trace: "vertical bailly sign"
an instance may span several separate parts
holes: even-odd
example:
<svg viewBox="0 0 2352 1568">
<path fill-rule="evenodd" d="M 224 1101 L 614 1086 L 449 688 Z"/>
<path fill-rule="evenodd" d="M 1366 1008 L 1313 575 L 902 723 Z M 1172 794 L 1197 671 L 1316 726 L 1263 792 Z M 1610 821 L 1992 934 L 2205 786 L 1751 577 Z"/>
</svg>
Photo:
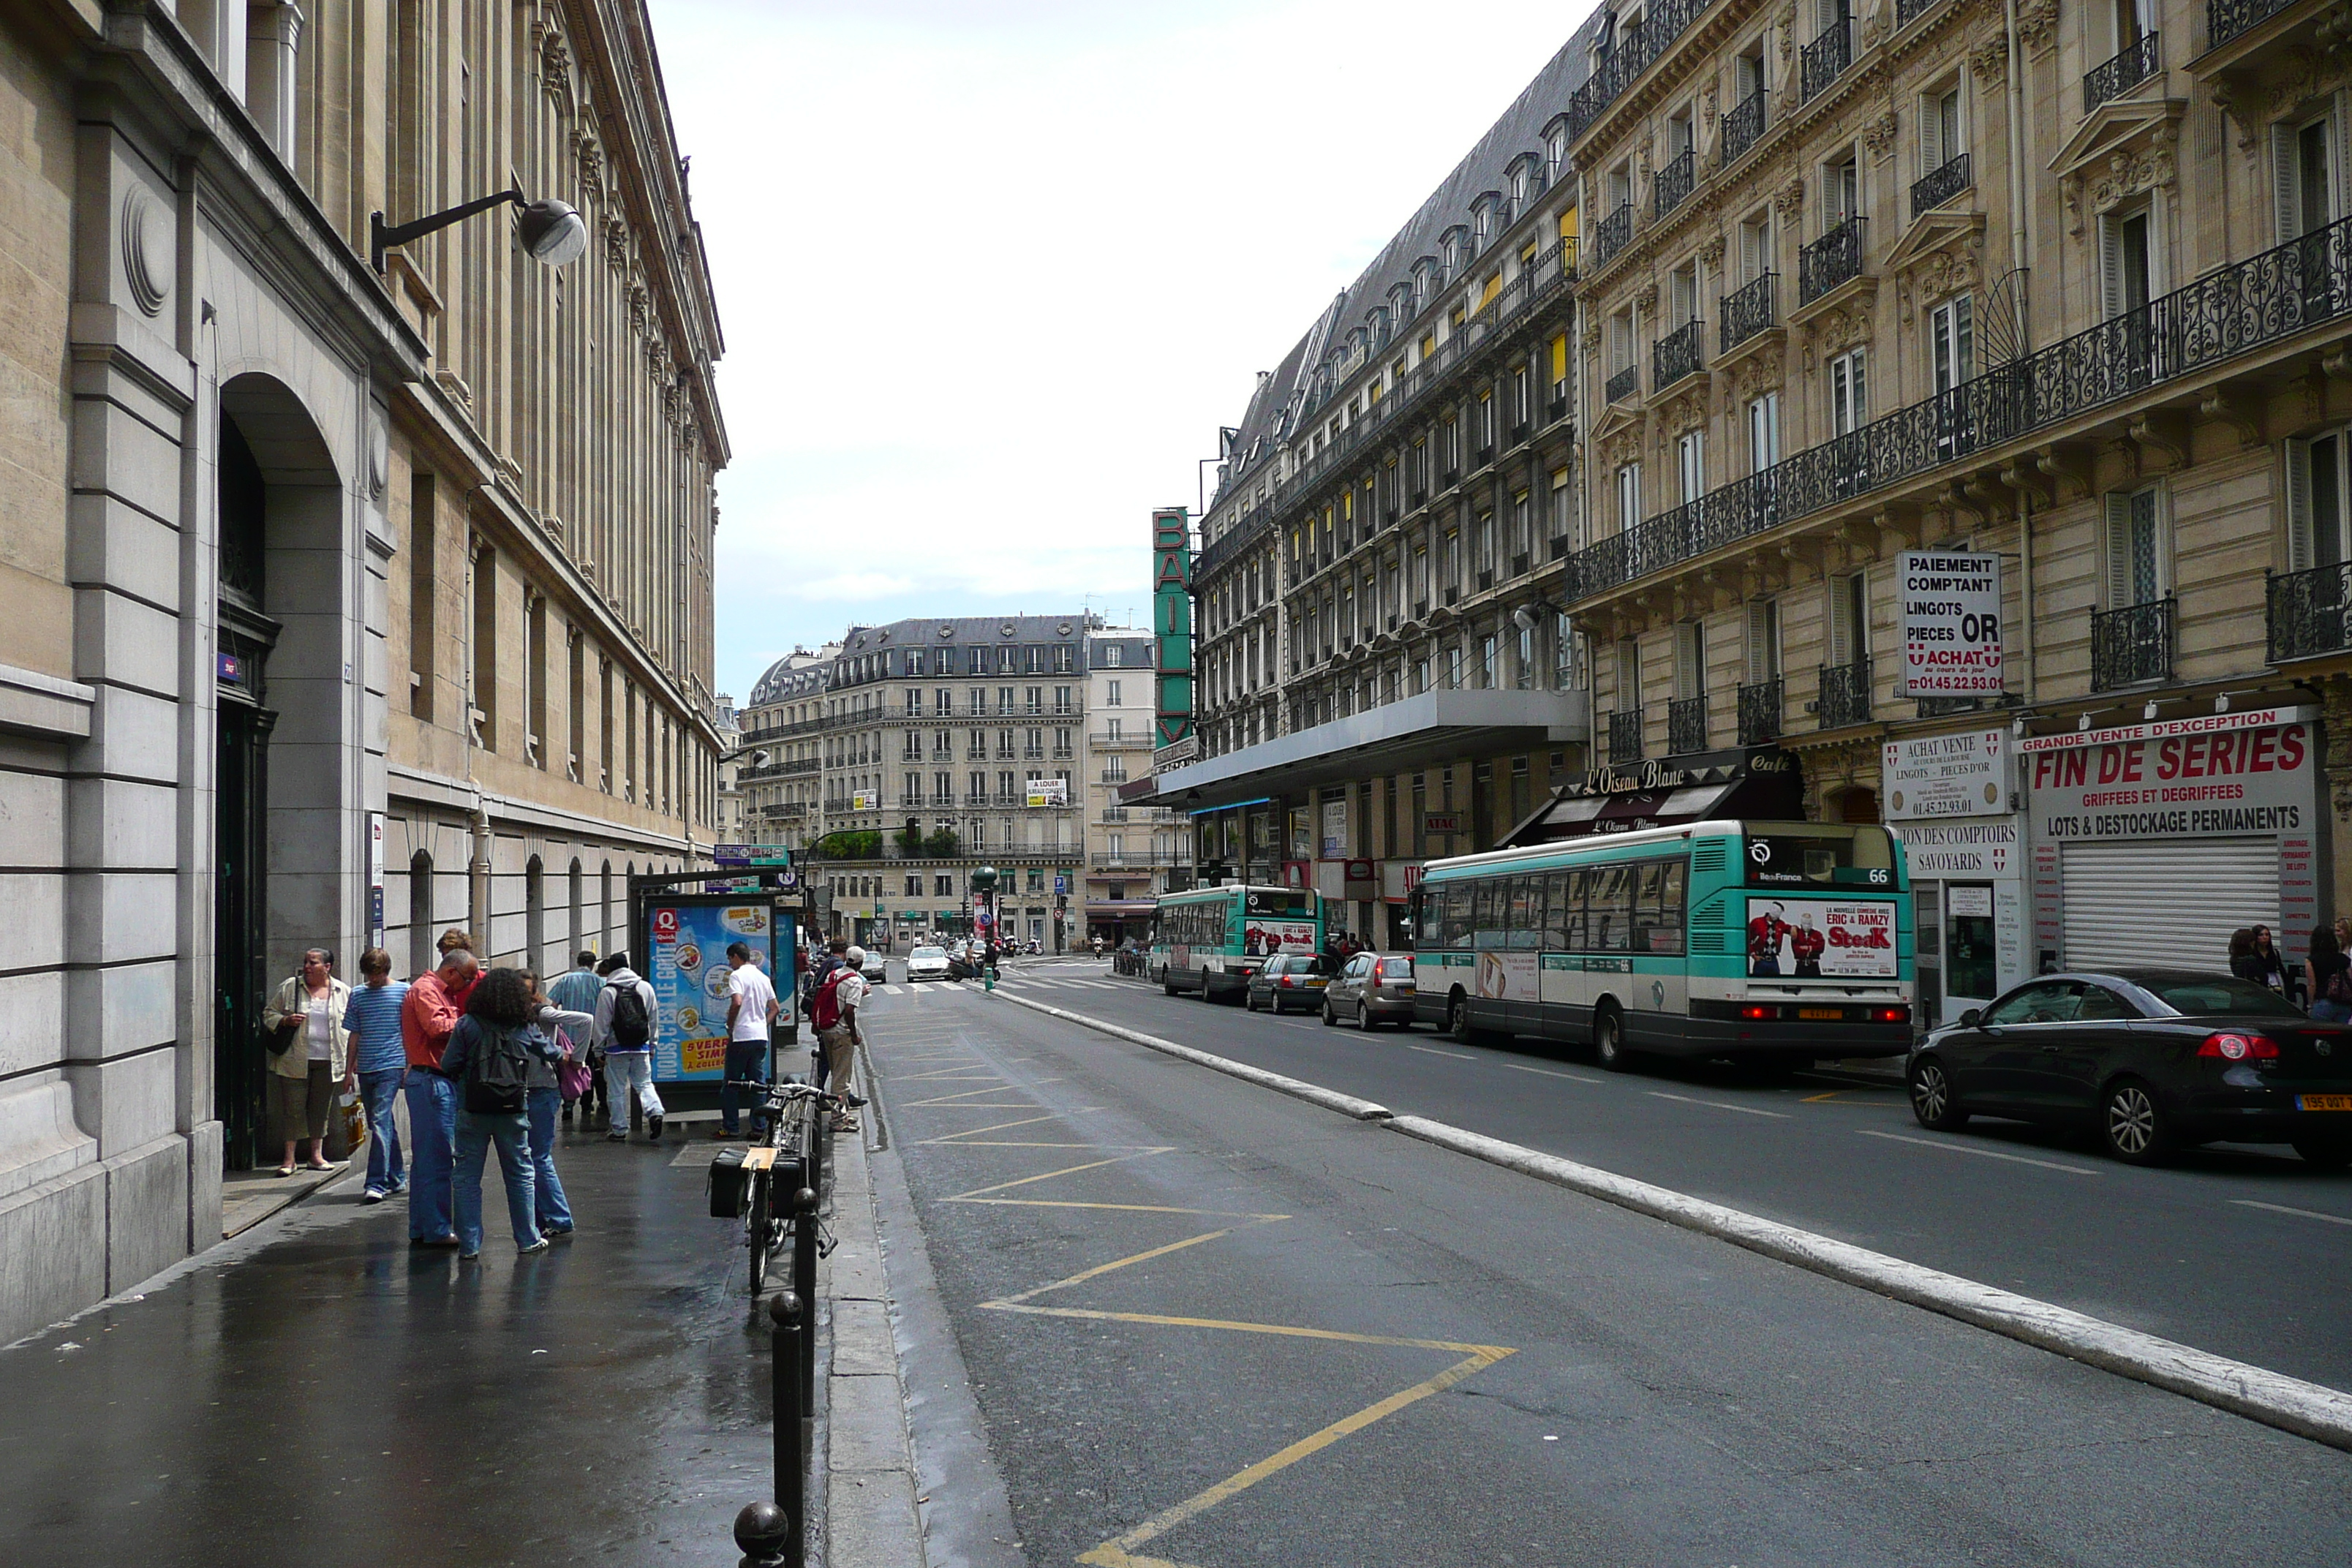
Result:
<svg viewBox="0 0 2352 1568">
<path fill-rule="evenodd" d="M 1900 552 L 1897 563 L 1901 630 L 1904 647 L 1903 694 L 1909 697 L 1978 696 L 2000 693 L 2004 688 L 1999 555 L 1988 552 Z"/>
</svg>

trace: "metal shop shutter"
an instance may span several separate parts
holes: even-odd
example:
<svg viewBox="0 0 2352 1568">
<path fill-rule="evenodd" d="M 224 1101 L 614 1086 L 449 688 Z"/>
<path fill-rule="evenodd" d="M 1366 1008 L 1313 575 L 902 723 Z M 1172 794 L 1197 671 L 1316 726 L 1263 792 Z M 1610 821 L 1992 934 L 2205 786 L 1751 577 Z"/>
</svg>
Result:
<svg viewBox="0 0 2352 1568">
<path fill-rule="evenodd" d="M 2227 973 L 2230 933 L 2241 927 L 2269 924 L 2281 951 L 2300 951 L 2301 943 L 2279 930 L 2278 841 L 2271 836 L 2194 841 L 2068 844 L 2062 847 L 2063 962 L 2068 969 L 2087 969 L 2163 963 Z"/>
</svg>

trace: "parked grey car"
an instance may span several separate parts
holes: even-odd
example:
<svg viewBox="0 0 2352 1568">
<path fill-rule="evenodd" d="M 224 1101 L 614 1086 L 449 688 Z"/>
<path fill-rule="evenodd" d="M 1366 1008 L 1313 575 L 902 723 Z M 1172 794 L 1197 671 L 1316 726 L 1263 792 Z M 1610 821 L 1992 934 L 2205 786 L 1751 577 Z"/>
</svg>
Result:
<svg viewBox="0 0 2352 1568">
<path fill-rule="evenodd" d="M 1362 952 L 1350 957 L 1324 991 L 1321 1019 L 1328 1026 L 1335 1026 L 1343 1016 L 1353 1021 L 1359 1028 L 1367 1031 L 1383 1020 L 1409 1028 L 1414 1018 L 1415 979 L 1412 960 L 1410 955 Z"/>
<path fill-rule="evenodd" d="M 1305 1010 L 1314 1008 L 1327 984 L 1321 960 L 1313 954 L 1282 953 L 1268 959 L 1261 969 L 1251 974 L 1244 994 L 1244 1007 L 1253 1012 L 1267 1007 L 1277 1014 L 1295 1008 Z"/>
</svg>

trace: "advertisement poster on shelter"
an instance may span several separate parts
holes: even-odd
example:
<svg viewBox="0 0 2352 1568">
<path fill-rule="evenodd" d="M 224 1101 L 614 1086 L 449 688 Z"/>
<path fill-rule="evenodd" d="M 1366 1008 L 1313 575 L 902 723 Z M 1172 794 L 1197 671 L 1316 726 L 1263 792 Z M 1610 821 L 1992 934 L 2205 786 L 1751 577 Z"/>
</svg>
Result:
<svg viewBox="0 0 2352 1568">
<path fill-rule="evenodd" d="M 1840 979 L 1890 979 L 1897 977 L 1895 905 L 1892 900 L 1827 901 L 1750 897 L 1747 901 L 1748 974 L 1753 978 Z"/>
<path fill-rule="evenodd" d="M 740 941 L 751 949 L 753 959 L 773 978 L 772 907 L 765 904 L 714 905 L 656 905 L 651 911 L 651 966 L 646 976 L 655 989 L 658 1014 L 651 1069 L 656 1080 L 717 1079 L 723 1076 L 731 970 L 725 954 L 729 944 Z"/>
</svg>

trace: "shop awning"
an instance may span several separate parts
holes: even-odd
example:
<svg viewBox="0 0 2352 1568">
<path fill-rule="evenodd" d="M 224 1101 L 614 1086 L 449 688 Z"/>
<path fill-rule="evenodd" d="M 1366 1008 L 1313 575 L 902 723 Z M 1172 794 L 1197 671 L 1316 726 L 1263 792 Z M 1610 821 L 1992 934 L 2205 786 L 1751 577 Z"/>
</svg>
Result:
<svg viewBox="0 0 2352 1568">
<path fill-rule="evenodd" d="M 1774 747 L 1694 757 L 1671 767 L 1650 763 L 1639 773 L 1601 770 L 1562 789 L 1503 837 L 1502 847 L 1520 847 L 1585 836 L 1730 818 L 1787 820 L 1802 819 L 1802 784 L 1792 760 Z"/>
</svg>

